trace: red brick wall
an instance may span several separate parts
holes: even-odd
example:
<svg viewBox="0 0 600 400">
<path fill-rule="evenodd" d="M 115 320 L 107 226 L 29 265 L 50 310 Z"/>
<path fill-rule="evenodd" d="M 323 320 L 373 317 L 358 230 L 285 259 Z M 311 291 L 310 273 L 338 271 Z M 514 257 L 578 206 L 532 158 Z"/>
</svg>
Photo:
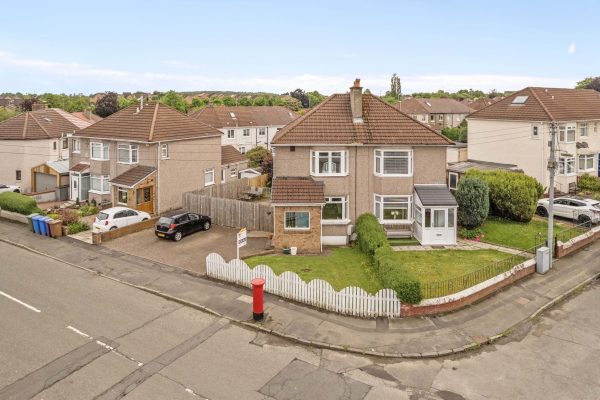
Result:
<svg viewBox="0 0 600 400">
<path fill-rule="evenodd" d="M 599 239 L 600 239 L 600 230 L 589 237 L 579 241 L 573 244 L 572 246 L 566 247 L 563 245 L 557 245 L 555 251 L 555 257 L 560 259 L 561 258 L 580 249 L 585 246 Z"/>
<path fill-rule="evenodd" d="M 439 314 L 457 310 L 480 300 L 492 294 L 500 289 L 517 281 L 535 272 L 535 263 L 534 265 L 523 269 L 503 280 L 478 292 L 472 294 L 468 296 L 455 301 L 442 304 L 426 306 L 418 306 L 410 304 L 401 304 L 401 317 L 421 316 Z"/>
</svg>

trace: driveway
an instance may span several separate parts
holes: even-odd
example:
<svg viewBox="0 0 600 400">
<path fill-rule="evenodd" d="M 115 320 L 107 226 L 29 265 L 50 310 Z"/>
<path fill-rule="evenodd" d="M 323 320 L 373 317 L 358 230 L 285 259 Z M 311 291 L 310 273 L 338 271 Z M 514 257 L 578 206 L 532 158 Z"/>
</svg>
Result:
<svg viewBox="0 0 600 400">
<path fill-rule="evenodd" d="M 153 228 L 122 237 L 102 244 L 105 247 L 159 262 L 183 268 L 201 274 L 206 274 L 205 258 L 208 254 L 213 252 L 220 253 L 227 261 L 236 257 L 236 234 L 239 229 L 213 225 L 209 231 L 201 231 L 185 237 L 179 242 L 156 238 Z M 268 244 L 267 234 L 262 232 L 249 232 L 247 245 L 240 249 L 240 257 L 246 257 L 265 252 Z"/>
</svg>

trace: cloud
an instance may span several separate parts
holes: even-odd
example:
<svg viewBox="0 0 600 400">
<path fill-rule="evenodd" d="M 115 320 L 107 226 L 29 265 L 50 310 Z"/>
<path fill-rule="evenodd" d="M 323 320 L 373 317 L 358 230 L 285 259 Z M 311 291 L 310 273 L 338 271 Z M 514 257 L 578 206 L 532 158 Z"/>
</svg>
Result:
<svg viewBox="0 0 600 400">
<path fill-rule="evenodd" d="M 567 51 L 568 51 L 569 54 L 573 54 L 576 53 L 576 45 L 574 42 L 570 44 Z"/>
<path fill-rule="evenodd" d="M 19 85 L 19 75 L 29 74 L 23 82 L 30 81 L 31 88 L 15 87 L 6 87 L 2 90 L 24 91 L 29 90 L 35 92 L 47 89 L 39 87 L 43 83 L 51 82 L 52 90 L 66 91 L 71 90 L 76 92 L 114 90 L 119 91 L 144 90 L 213 90 L 258 91 L 281 93 L 300 88 L 307 90 L 317 90 L 326 94 L 347 91 L 356 77 L 360 77 L 364 87 L 369 89 L 375 94 L 383 94 L 389 87 L 389 75 L 378 75 L 358 73 L 354 75 L 283 74 L 270 76 L 214 76 L 194 74 L 123 70 L 100 68 L 78 63 L 66 63 L 47 60 L 21 58 L 0 51 L 0 66 L 7 67 L 3 72 L 8 76 L 14 75 L 11 81 L 13 85 Z M 401 75 L 403 93 L 440 90 L 453 91 L 466 88 L 480 89 L 486 91 L 494 88 L 498 90 L 515 90 L 528 86 L 574 87 L 577 78 L 553 78 L 523 75 L 471 74 Z M 162 63 L 173 64 L 172 59 Z M 183 65 L 179 61 L 174 64 Z"/>
</svg>

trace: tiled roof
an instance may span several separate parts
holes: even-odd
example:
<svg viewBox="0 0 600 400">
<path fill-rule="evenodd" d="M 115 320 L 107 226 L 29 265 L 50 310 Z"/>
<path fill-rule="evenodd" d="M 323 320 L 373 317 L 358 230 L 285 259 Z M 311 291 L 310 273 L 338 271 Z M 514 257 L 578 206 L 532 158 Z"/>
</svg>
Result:
<svg viewBox="0 0 600 400">
<path fill-rule="evenodd" d="M 466 105 L 456 100 L 448 98 L 409 98 L 411 99 L 406 99 L 395 105 L 395 107 L 405 113 L 410 114 L 469 114 L 474 110 Z"/>
<path fill-rule="evenodd" d="M 452 142 L 425 125 L 417 121 L 373 95 L 366 93 L 362 95 L 363 115 L 363 123 L 354 123 L 350 103 L 350 93 L 344 94 L 334 94 L 307 113 L 282 129 L 273 138 L 272 144 L 388 144 L 425 145 L 448 145 Z"/>
<path fill-rule="evenodd" d="M 414 188 L 423 206 L 457 206 L 456 200 L 452 194 L 446 186 L 447 185 L 414 185 Z"/>
<path fill-rule="evenodd" d="M 489 119 L 535 121 L 570 121 L 594 119 L 600 119 L 600 93 L 590 89 L 575 89 L 528 87 L 471 114 L 468 118 L 475 119 Z M 513 100 L 519 96 L 528 96 L 523 104 L 513 104 Z"/>
<path fill-rule="evenodd" d="M 474 110 L 479 110 L 492 104 L 496 102 L 497 100 L 492 99 L 488 98 L 479 98 L 479 99 L 472 101 L 467 105 Z"/>
<path fill-rule="evenodd" d="M 234 147 L 231 145 L 225 145 L 221 147 L 221 164 L 223 165 L 241 162 L 247 161 L 247 157 L 242 154 Z"/>
<path fill-rule="evenodd" d="M 103 118 L 97 115 L 90 112 L 72 112 L 71 114 L 77 117 L 78 118 L 90 123 L 91 124 L 102 120 Z"/>
<path fill-rule="evenodd" d="M 456 162 L 448 165 L 447 170 L 451 172 L 464 173 L 470 169 L 485 170 L 500 170 L 519 171 L 518 166 L 514 164 L 507 164 L 491 162 L 474 160 L 470 160 Z"/>
<path fill-rule="evenodd" d="M 132 140 L 146 142 L 152 142 L 212 136 L 222 136 L 221 132 L 174 109 L 160 103 L 148 103 L 138 112 L 139 105 L 129 106 L 78 132 L 77 136 L 113 139 Z"/>
<path fill-rule="evenodd" d="M 63 134 L 72 133 L 91 124 L 79 119 L 60 109 L 53 108 L 27 112 L 16 116 L 7 120 L 0 122 L 0 140 L 30 140 L 51 139 L 60 138 Z"/>
<path fill-rule="evenodd" d="M 90 164 L 86 162 L 81 162 L 77 164 L 70 168 L 70 171 L 78 172 L 82 172 L 90 168 Z"/>
<path fill-rule="evenodd" d="M 311 203 L 320 204 L 324 203 L 324 182 L 316 181 L 309 177 L 277 177 L 272 180 L 271 197 L 271 202 L 275 204 L 307 204 Z"/>
<path fill-rule="evenodd" d="M 285 107 L 279 106 L 209 106 L 190 115 L 195 119 L 218 129 L 229 127 L 268 126 L 281 126 L 286 125 L 296 119 L 299 115 Z"/>
<path fill-rule="evenodd" d="M 154 172 L 156 168 L 148 166 L 141 166 L 141 165 L 130 169 L 118 176 L 110 180 L 109 183 L 120 186 L 128 187 L 129 188 L 134 187 L 138 183 Z"/>
</svg>

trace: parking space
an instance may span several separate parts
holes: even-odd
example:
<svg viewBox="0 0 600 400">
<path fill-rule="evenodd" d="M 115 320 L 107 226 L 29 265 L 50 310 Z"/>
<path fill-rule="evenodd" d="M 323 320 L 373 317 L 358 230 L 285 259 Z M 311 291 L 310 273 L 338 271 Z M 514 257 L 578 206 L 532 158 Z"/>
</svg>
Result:
<svg viewBox="0 0 600 400">
<path fill-rule="evenodd" d="M 196 273 L 206 274 L 205 258 L 209 253 L 214 252 L 221 254 L 227 261 L 236 257 L 236 234 L 239 229 L 213 225 L 209 231 L 201 231 L 185 237 L 180 242 L 156 238 L 153 229 L 149 229 L 122 237 L 102 244 L 105 247 L 159 262 L 187 269 Z M 245 257 L 265 252 L 269 241 L 265 232 L 248 232 L 248 244 L 240 250 L 240 256 Z"/>
</svg>

